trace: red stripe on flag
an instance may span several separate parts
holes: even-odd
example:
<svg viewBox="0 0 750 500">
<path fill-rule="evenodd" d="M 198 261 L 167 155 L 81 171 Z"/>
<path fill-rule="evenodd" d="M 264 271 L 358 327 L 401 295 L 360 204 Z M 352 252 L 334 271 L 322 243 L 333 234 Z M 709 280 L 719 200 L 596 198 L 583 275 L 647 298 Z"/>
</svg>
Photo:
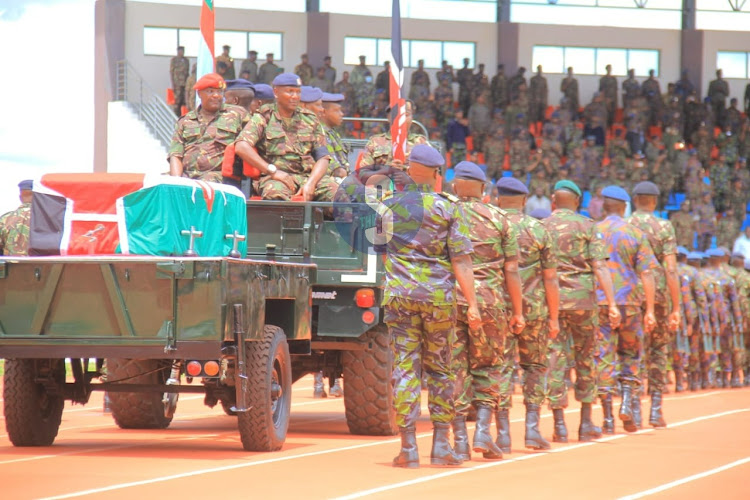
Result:
<svg viewBox="0 0 750 500">
<path fill-rule="evenodd" d="M 406 125 L 405 102 L 401 94 L 401 87 L 403 80 L 403 65 L 400 8 L 400 0 L 393 0 L 392 9 L 392 31 L 391 50 L 393 58 L 393 63 L 390 67 L 390 80 L 389 84 L 391 115 L 391 125 L 392 155 L 394 160 L 405 162 L 406 139 L 408 131 Z"/>
<path fill-rule="evenodd" d="M 214 35 L 215 17 L 213 7 L 213 2 L 208 0 L 204 0 L 202 6 L 200 21 L 200 27 L 201 35 L 209 49 L 211 55 L 215 62 L 215 50 Z"/>
</svg>

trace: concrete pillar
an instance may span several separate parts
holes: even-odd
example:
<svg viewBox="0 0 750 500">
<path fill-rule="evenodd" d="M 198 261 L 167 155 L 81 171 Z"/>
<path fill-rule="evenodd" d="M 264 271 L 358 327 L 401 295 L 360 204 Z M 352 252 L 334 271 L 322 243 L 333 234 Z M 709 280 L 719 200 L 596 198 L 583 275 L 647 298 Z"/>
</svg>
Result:
<svg viewBox="0 0 750 500">
<path fill-rule="evenodd" d="M 307 51 L 309 62 L 316 70 L 323 65 L 323 58 L 330 55 L 329 38 L 330 40 L 330 17 L 329 13 L 312 12 L 307 12 Z M 334 61 L 334 66 L 338 65 L 342 66 L 344 61 Z"/>
<path fill-rule="evenodd" d="M 114 97 L 117 86 L 117 62 L 125 58 L 125 0 L 96 0 L 95 7 L 95 39 L 94 108 L 94 172 L 107 172 L 107 140 L 108 104 Z"/>
<path fill-rule="evenodd" d="M 517 23 L 503 22 L 497 22 L 497 41 L 498 45 L 497 52 L 497 60 L 498 64 L 504 64 L 506 76 L 515 74 L 519 65 L 519 47 L 520 25 Z"/>
<path fill-rule="evenodd" d="M 681 57 L 682 69 L 687 69 L 689 78 L 696 88 L 699 97 L 704 95 L 702 87 L 704 50 L 704 31 L 691 29 L 683 29 L 681 35 Z"/>
</svg>

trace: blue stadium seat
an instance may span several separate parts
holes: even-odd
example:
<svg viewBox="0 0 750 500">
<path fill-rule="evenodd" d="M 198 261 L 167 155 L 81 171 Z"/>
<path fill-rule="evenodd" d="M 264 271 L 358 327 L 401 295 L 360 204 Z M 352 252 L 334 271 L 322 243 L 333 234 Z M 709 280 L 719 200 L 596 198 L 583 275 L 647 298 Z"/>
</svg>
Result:
<svg viewBox="0 0 750 500">
<path fill-rule="evenodd" d="M 591 195 L 589 191 L 588 190 L 584 190 L 583 192 L 583 196 L 581 206 L 583 208 L 587 208 L 591 199 Z"/>
<path fill-rule="evenodd" d="M 684 202 L 686 198 L 686 194 L 684 193 L 676 192 L 678 193 L 674 193 L 675 203 L 679 210 L 679 206 Z"/>
<path fill-rule="evenodd" d="M 452 168 L 445 170 L 445 175 L 444 180 L 447 182 L 449 182 L 454 179 L 455 175 L 454 169 Z"/>
<path fill-rule="evenodd" d="M 505 177 L 512 177 L 512 171 L 508 170 L 504 170 L 502 176 Z"/>
<path fill-rule="evenodd" d="M 582 215 L 586 217 L 590 217 L 590 216 L 589 212 L 585 209 L 579 209 L 579 213 Z"/>
</svg>

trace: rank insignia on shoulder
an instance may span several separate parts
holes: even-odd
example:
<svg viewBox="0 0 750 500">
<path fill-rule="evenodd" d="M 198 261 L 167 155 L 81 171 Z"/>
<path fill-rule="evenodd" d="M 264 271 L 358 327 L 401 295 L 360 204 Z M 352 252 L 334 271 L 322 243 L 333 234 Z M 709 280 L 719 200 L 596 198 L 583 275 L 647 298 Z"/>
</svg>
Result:
<svg viewBox="0 0 750 500">
<path fill-rule="evenodd" d="M 459 198 L 452 194 L 445 192 L 441 192 L 440 195 L 450 201 L 454 203 L 458 203 L 460 201 Z"/>
</svg>

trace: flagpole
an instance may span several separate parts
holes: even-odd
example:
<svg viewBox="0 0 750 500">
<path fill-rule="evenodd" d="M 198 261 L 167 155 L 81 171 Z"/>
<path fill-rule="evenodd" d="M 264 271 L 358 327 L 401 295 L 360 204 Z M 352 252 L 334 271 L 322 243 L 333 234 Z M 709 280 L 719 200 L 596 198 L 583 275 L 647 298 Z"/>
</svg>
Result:
<svg viewBox="0 0 750 500">
<path fill-rule="evenodd" d="M 390 77 L 389 86 L 390 100 L 389 104 L 391 110 L 390 114 L 391 124 L 392 156 L 394 160 L 405 162 L 406 138 L 408 131 L 406 130 L 405 101 L 402 97 L 401 90 L 404 78 L 404 69 L 402 49 L 401 23 L 400 14 L 400 0 L 393 0 L 392 9 L 392 21 L 391 50 L 393 62 L 390 66 Z"/>
<path fill-rule="evenodd" d="M 197 65 L 196 80 L 207 74 L 215 72 L 215 54 L 214 35 L 215 25 L 214 0 L 203 0 L 202 5 L 200 19 L 200 36 L 197 60 Z M 196 95 L 196 104 L 200 104 L 200 99 Z M 189 91 L 194 91 L 190 88 Z"/>
</svg>

